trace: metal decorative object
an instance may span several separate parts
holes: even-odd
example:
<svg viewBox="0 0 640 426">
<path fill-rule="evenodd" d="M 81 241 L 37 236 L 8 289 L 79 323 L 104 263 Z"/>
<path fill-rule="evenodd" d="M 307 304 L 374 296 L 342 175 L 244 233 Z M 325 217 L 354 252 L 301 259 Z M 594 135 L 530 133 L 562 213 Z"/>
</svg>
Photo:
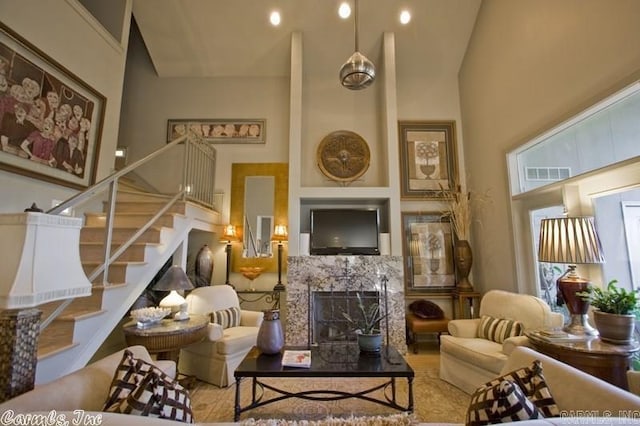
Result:
<svg viewBox="0 0 640 426">
<path fill-rule="evenodd" d="M 341 84 L 345 87 L 352 90 L 360 90 L 369 86 L 374 82 L 376 73 L 374 64 L 367 58 L 359 52 L 358 43 L 358 0 L 355 0 L 354 21 L 355 45 L 355 51 L 345 64 L 342 65 L 339 73 Z"/>
<path fill-rule="evenodd" d="M 365 140 L 359 135 L 351 131 L 342 130 L 335 131 L 325 136 L 318 147 L 317 154 L 317 164 L 323 174 L 332 180 L 343 183 L 349 183 L 361 177 L 368 169 L 370 162 L 370 150 Z"/>
<path fill-rule="evenodd" d="M 198 252 L 195 259 L 195 287 L 207 286 L 211 285 L 212 276 L 214 268 L 214 260 L 212 251 L 206 243 Z"/>
</svg>

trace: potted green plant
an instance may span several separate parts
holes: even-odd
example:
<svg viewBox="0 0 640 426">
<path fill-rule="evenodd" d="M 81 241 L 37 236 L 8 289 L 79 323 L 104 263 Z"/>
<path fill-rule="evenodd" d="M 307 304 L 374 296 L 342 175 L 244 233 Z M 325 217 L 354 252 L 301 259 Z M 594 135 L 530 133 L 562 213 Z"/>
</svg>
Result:
<svg viewBox="0 0 640 426">
<path fill-rule="evenodd" d="M 611 280 L 605 288 L 590 286 L 587 291 L 575 293 L 584 300 L 589 301 L 594 308 L 594 322 L 600 334 L 600 338 L 605 341 L 616 344 L 628 344 L 633 340 L 636 315 L 639 300 L 637 291 L 628 291 L 617 286 L 617 280 Z"/>
<path fill-rule="evenodd" d="M 379 323 L 388 315 L 380 310 L 380 304 L 376 301 L 366 306 L 359 292 L 357 295 L 357 310 L 359 317 L 350 316 L 347 312 L 342 312 L 343 316 L 351 325 L 356 334 L 359 347 L 361 352 L 380 352 L 382 344 L 382 336 L 379 327 Z"/>
</svg>

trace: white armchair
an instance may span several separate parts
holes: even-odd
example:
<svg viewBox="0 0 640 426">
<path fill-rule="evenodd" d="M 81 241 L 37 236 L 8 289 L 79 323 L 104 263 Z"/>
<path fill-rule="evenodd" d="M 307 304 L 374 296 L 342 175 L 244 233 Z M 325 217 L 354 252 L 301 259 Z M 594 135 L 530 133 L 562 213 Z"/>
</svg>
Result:
<svg viewBox="0 0 640 426">
<path fill-rule="evenodd" d="M 193 375 L 200 380 L 222 387 L 228 386 L 234 382 L 233 373 L 242 360 L 256 344 L 258 331 L 263 319 L 263 312 L 241 310 L 238 297 L 233 287 L 226 285 L 216 285 L 196 288 L 186 298 L 189 313 L 210 315 L 215 312 L 221 312 L 231 308 L 240 309 L 240 318 L 239 325 L 235 325 L 225 328 L 219 323 L 210 322 L 208 326 L 208 338 L 201 342 L 190 345 L 181 350 L 178 369 L 182 374 Z"/>
<path fill-rule="evenodd" d="M 449 335 L 441 335 L 440 358 L 440 378 L 471 394 L 481 385 L 498 376 L 509 355 L 516 346 L 529 346 L 527 336 L 510 337 L 500 343 L 478 336 L 478 327 L 481 320 L 477 319 L 460 319 L 450 321 L 448 327 Z M 480 318 L 484 315 L 503 319 L 516 320 L 522 323 L 524 330 L 546 327 L 557 327 L 563 324 L 564 319 L 562 314 L 552 312 L 548 304 L 541 299 L 530 295 L 525 295 L 498 290 L 491 290 L 486 293 L 481 300 L 479 312 Z"/>
</svg>

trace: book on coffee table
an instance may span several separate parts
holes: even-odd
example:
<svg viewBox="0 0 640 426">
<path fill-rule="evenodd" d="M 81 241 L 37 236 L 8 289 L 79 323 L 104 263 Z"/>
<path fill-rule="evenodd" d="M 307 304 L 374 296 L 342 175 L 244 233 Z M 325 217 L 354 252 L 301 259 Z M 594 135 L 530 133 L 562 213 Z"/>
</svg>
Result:
<svg viewBox="0 0 640 426">
<path fill-rule="evenodd" d="M 311 350 L 285 350 L 282 357 L 282 366 L 291 367 L 310 368 L 311 364 Z"/>
</svg>

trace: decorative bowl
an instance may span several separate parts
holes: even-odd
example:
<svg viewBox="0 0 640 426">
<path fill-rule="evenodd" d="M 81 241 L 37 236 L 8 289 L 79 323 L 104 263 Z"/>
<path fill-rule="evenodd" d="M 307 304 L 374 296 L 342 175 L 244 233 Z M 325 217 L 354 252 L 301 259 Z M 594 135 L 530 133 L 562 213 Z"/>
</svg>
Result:
<svg viewBox="0 0 640 426">
<path fill-rule="evenodd" d="M 259 276 L 260 276 L 264 269 L 263 267 L 241 267 L 240 270 L 243 276 L 248 279 L 252 281 L 258 277 Z"/>
<path fill-rule="evenodd" d="M 133 319 L 137 321 L 138 327 L 145 327 L 159 322 L 165 317 L 170 314 L 171 310 L 169 308 L 149 307 L 147 308 L 143 308 L 131 311 L 130 314 Z"/>
</svg>

